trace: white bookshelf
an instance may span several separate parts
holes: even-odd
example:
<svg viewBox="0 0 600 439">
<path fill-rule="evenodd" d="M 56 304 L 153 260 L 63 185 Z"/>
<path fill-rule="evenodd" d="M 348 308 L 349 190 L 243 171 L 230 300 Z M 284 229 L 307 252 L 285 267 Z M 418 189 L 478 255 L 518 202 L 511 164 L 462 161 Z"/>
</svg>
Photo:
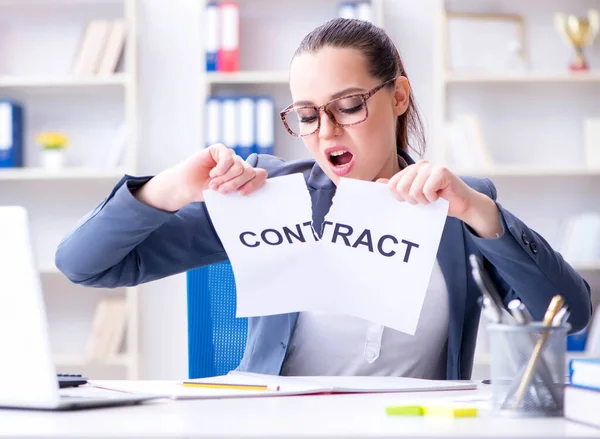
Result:
<svg viewBox="0 0 600 439">
<path fill-rule="evenodd" d="M 518 216 L 529 226 L 547 238 L 559 236 L 567 217 L 589 211 L 600 212 L 600 170 L 586 167 L 583 151 L 582 118 L 600 116 L 596 102 L 600 92 L 600 51 L 597 46 L 586 49 L 591 68 L 588 72 L 571 73 L 567 67 L 573 52 L 554 28 L 553 16 L 557 10 L 584 16 L 588 8 L 600 8 L 600 2 L 584 0 L 560 0 L 556 2 L 523 2 L 508 0 L 498 3 L 463 0 L 436 0 L 434 79 L 434 110 L 432 138 L 435 145 L 434 160 L 446 164 L 459 175 L 491 178 L 497 188 L 499 202 Z M 502 73 L 467 71 L 449 71 L 446 67 L 447 28 L 445 24 L 445 9 L 458 12 L 515 13 L 524 17 L 526 28 L 526 49 L 529 54 L 529 65 L 527 71 L 516 73 Z M 443 126 L 461 111 L 478 114 L 486 146 L 492 159 L 492 167 L 464 168 L 449 161 L 449 142 Z M 600 261 L 572 262 L 573 267 L 591 284 L 593 302 L 600 303 Z M 475 357 L 474 378 L 489 378 L 489 357 L 485 332 L 482 324 Z"/>
<path fill-rule="evenodd" d="M 510 165 L 497 165 L 487 169 L 475 169 L 451 167 L 454 172 L 459 175 L 482 177 L 536 177 L 565 178 L 588 177 L 600 177 L 600 169 L 593 169 L 582 167 L 565 167 Z"/>
<path fill-rule="evenodd" d="M 92 180 L 104 180 L 116 182 L 125 172 L 125 168 L 121 169 L 98 169 L 79 167 L 67 168 L 57 171 L 52 171 L 39 167 L 37 168 L 9 169 L 0 169 L 0 180 L 10 181 L 29 180 Z"/>
<path fill-rule="evenodd" d="M 559 72 L 557 73 L 539 73 L 515 74 L 497 74 L 475 73 L 445 73 L 444 80 L 446 84 L 454 84 L 507 83 L 600 83 L 600 70 L 594 71 L 578 73 Z"/>
<path fill-rule="evenodd" d="M 57 371 L 61 373 L 80 373 L 91 378 L 139 378 L 138 287 L 111 290 L 82 288 L 68 281 L 54 265 L 54 253 L 61 238 L 76 225 L 77 221 L 109 193 L 113 185 L 126 173 L 135 174 L 138 160 L 139 117 L 138 50 L 139 5 L 137 0 L 0 0 L 0 18 L 10 24 L 10 53 L 2 53 L 3 62 L 0 68 L 0 97 L 20 102 L 24 112 L 24 168 L 0 168 L 0 205 L 21 204 L 28 210 L 31 224 L 32 241 L 41 279 L 48 318 L 50 339 Z M 70 73 L 85 26 L 90 20 L 124 18 L 127 23 L 127 39 L 121 67 L 116 74 L 98 76 L 75 76 Z M 83 357 L 96 305 L 105 294 L 125 296 L 128 313 L 124 352 L 108 358 L 89 360 Z M 40 131 L 64 131 L 70 138 L 67 167 L 56 171 L 41 168 L 35 137 Z M 127 128 L 128 136 L 119 167 L 107 168 L 101 161 L 101 153 L 109 147 L 119 126 L 124 123 Z"/>
<path fill-rule="evenodd" d="M 0 77 L 0 89 L 15 88 L 79 88 L 83 87 L 94 88 L 115 87 L 113 86 L 126 87 L 130 82 L 136 80 L 125 74 L 115 74 L 111 76 L 87 77 L 75 77 L 71 76 L 57 77 L 46 77 L 42 76 L 36 77 L 30 77 L 8 76 Z"/>
<path fill-rule="evenodd" d="M 289 72 L 281 70 L 283 71 L 255 71 L 233 72 L 206 72 L 206 80 L 209 85 L 228 84 L 246 84 L 250 85 L 255 84 L 288 84 Z"/>
</svg>

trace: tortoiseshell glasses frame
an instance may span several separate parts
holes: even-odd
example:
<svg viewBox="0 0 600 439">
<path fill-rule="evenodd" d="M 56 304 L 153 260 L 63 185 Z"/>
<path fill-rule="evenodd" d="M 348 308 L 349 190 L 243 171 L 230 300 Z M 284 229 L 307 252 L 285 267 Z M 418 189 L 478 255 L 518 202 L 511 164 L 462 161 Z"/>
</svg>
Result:
<svg viewBox="0 0 600 439">
<path fill-rule="evenodd" d="M 368 117 L 368 111 L 367 100 L 384 87 L 395 81 L 398 77 L 395 77 L 362 94 L 353 94 L 340 97 L 332 100 L 321 106 L 304 106 L 294 107 L 293 103 L 280 112 L 280 117 L 286 129 L 290 135 L 297 137 L 303 137 L 311 135 L 319 131 L 321 123 L 321 119 L 320 115 L 322 110 L 326 114 L 335 126 L 342 127 L 347 127 L 357 125 L 365 121 Z M 350 98 L 360 98 L 366 114 L 362 120 L 351 123 L 343 124 L 338 122 L 335 118 L 333 114 L 328 108 L 331 105 L 341 100 Z M 301 109 L 313 109 L 318 116 L 316 120 L 317 124 L 316 128 L 312 131 L 308 133 L 300 134 L 296 133 L 291 129 L 286 120 L 287 115 L 293 111 L 303 110 Z"/>
</svg>

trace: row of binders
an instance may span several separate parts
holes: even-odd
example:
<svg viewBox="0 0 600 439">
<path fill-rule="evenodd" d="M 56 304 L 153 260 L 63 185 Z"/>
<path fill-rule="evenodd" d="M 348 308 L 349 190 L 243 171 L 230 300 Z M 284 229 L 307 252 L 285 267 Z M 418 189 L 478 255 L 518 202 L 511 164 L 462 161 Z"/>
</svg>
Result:
<svg viewBox="0 0 600 439">
<path fill-rule="evenodd" d="M 341 2 L 338 6 L 338 16 L 342 18 L 357 19 L 366 21 L 373 22 L 373 11 L 372 4 L 367 1 L 359 1 L 357 2 Z"/>
<path fill-rule="evenodd" d="M 210 2 L 206 5 L 205 16 L 205 43 L 206 71 L 234 72 L 239 70 L 240 48 L 240 7 L 237 2 L 223 1 L 221 2 Z M 351 18 L 373 22 L 373 9 L 371 3 L 367 1 L 358 1 L 356 2 L 341 2 L 338 6 L 338 17 Z"/>
<path fill-rule="evenodd" d="M 126 21 L 123 19 L 107 20 L 103 19 L 95 19 L 87 23 L 82 35 L 77 53 L 73 63 L 71 73 L 76 76 L 105 75 L 110 75 L 117 71 L 125 46 L 127 30 Z"/>
<path fill-rule="evenodd" d="M 206 104 L 206 146 L 218 143 L 222 143 L 231 148 L 245 160 L 251 153 L 268 154 L 274 154 L 274 132 L 275 114 L 273 98 L 263 96 L 234 96 L 218 97 L 214 96 L 208 98 Z"/>
<path fill-rule="evenodd" d="M 240 14 L 239 4 L 234 2 L 221 2 L 219 3 L 211 2 L 206 5 L 205 18 L 205 28 L 206 32 L 205 36 L 206 66 L 207 71 L 212 71 L 231 72 L 239 70 Z"/>
</svg>

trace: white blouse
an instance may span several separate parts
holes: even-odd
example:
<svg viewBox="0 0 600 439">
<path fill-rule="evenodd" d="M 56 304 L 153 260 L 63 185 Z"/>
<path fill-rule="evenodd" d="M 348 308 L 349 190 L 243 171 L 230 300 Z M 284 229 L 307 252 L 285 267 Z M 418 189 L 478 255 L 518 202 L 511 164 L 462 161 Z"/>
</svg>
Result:
<svg viewBox="0 0 600 439">
<path fill-rule="evenodd" d="M 439 265 L 436 260 L 415 334 L 412 336 L 356 317 L 310 312 L 301 312 L 284 361 L 281 374 L 291 376 L 332 376 L 337 375 L 386 376 L 401 376 L 432 379 L 446 379 L 447 340 L 448 336 L 449 306 L 447 286 Z M 398 279 L 398 289 L 402 289 L 402 280 Z"/>
</svg>

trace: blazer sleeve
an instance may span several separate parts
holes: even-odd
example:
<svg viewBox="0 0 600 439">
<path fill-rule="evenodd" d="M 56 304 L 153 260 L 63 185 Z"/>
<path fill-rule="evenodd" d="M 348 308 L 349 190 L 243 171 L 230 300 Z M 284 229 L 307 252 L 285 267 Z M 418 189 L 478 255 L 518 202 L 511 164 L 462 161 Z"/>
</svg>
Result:
<svg viewBox="0 0 600 439">
<path fill-rule="evenodd" d="M 503 232 L 499 238 L 487 239 L 478 237 L 471 228 L 465 225 L 466 235 L 470 237 L 488 262 L 491 274 L 500 286 L 506 304 L 514 298 L 519 298 L 527 307 L 536 320 L 541 320 L 552 297 L 558 294 L 562 295 L 571 313 L 569 321 L 572 327 L 571 331 L 576 332 L 584 328 L 590 321 L 592 309 L 590 286 L 563 258 L 561 254 L 554 250 L 544 238 L 496 201 L 497 193 L 495 186 L 489 179 L 482 179 L 484 186 L 478 189 L 492 198 L 498 206 Z"/>
<path fill-rule="evenodd" d="M 204 202 L 191 203 L 174 213 L 159 210 L 138 201 L 131 192 L 146 183 L 152 177 L 133 177 L 125 175 L 117 184 L 107 198 L 77 224 L 73 231 L 64 238 L 57 248 L 55 255 L 56 266 L 71 282 L 93 287 L 114 288 L 124 286 L 132 286 L 162 278 L 202 266 L 226 260 L 227 255 L 211 221 Z M 259 155 L 252 155 L 247 159 L 252 166 L 258 166 Z"/>
</svg>

